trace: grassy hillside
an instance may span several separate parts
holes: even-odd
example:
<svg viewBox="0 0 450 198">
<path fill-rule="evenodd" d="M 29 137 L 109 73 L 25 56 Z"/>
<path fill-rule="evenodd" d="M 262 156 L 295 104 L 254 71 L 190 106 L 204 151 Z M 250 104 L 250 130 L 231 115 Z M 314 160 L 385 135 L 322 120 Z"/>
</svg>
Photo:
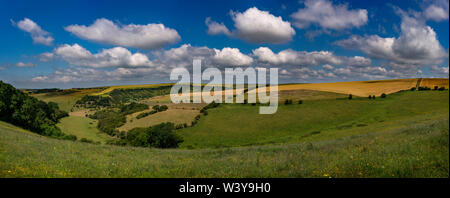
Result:
<svg viewBox="0 0 450 198">
<path fill-rule="evenodd" d="M 127 120 L 126 124 L 118 128 L 121 131 L 127 131 L 139 127 L 150 127 L 160 123 L 167 122 L 171 122 L 175 124 L 183 124 L 185 123 L 190 124 L 199 113 L 199 110 L 185 109 L 177 109 L 168 107 L 170 108 L 166 111 L 160 112 L 150 115 L 140 119 L 137 119 L 136 116 L 143 112 L 147 112 L 152 110 L 149 110 L 135 113 L 127 116 Z"/>
<path fill-rule="evenodd" d="M 178 130 L 185 140 L 180 149 L 158 149 L 89 144 L 80 142 L 54 139 L 38 135 L 4 122 L 0 122 L 0 177 L 444 177 L 449 178 L 449 91 L 405 91 L 389 95 L 385 98 L 370 99 L 356 97 L 352 100 L 341 98 L 339 94 L 329 94 L 324 98 L 318 98 L 314 91 L 285 92 L 283 96 L 296 98 L 301 94 L 309 94 L 312 100 L 305 99 L 304 104 L 280 105 L 277 113 L 270 115 L 259 115 L 257 106 L 249 104 L 224 104 L 208 110 L 208 115 L 203 115 L 195 126 Z M 93 120 L 83 117 L 86 112 L 81 111 L 61 120 L 58 125 L 64 132 L 97 141 L 104 141 L 104 134 L 98 133 Z M 186 110 L 187 104 L 173 105 L 173 110 Z M 152 119 L 169 119 L 162 117 L 153 117 Z M 191 108 L 190 111 L 199 111 Z"/>
<path fill-rule="evenodd" d="M 400 120 L 416 116 L 422 116 L 426 119 L 432 119 L 436 115 L 448 115 L 449 103 L 449 91 L 406 91 L 390 95 L 386 98 L 379 98 L 375 99 L 361 98 L 351 100 L 345 99 L 339 99 L 306 101 L 302 104 L 280 105 L 276 114 L 266 115 L 259 114 L 259 106 L 238 104 L 222 105 L 217 108 L 208 110 L 208 115 L 202 117 L 197 125 L 180 130 L 185 141 L 181 146 L 187 148 L 210 148 L 278 143 L 290 143 L 304 141 L 317 136 L 322 138 L 332 134 L 331 139 L 342 134 L 342 129 L 355 129 L 356 132 L 372 130 L 376 130 L 388 124 L 396 126 Z"/>
<path fill-rule="evenodd" d="M 4 122 L 0 122 L 0 177 L 443 177 L 449 177 L 449 150 L 448 115 L 433 117 L 424 117 L 407 118 L 397 125 L 380 126 L 369 130 L 361 130 L 353 135 L 337 138 L 332 140 L 312 141 L 297 144 L 257 146 L 234 148 L 189 150 L 167 149 L 167 150 L 99 145 L 52 139 L 25 132 Z"/>
<path fill-rule="evenodd" d="M 70 116 L 62 119 L 60 121 L 57 125 L 61 130 L 64 133 L 77 136 L 78 139 L 84 138 L 97 142 L 105 143 L 107 139 L 112 139 L 106 134 L 102 133 L 97 129 L 97 125 L 98 121 L 86 117 L 74 116 Z"/>
<path fill-rule="evenodd" d="M 64 90 L 64 92 L 56 92 L 48 93 L 32 94 L 31 96 L 35 97 L 40 100 L 42 100 L 46 102 L 53 102 L 57 103 L 60 109 L 69 112 L 72 108 L 76 101 L 83 97 L 83 96 L 99 92 L 103 89 L 100 88 L 94 88 L 90 89 L 83 89 L 79 90 L 75 89 L 71 90 Z"/>
</svg>

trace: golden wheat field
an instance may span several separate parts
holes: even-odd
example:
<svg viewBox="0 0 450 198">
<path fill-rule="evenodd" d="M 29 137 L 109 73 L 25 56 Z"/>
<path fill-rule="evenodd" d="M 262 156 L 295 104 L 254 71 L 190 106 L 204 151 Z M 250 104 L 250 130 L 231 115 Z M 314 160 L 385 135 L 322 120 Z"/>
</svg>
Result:
<svg viewBox="0 0 450 198">
<path fill-rule="evenodd" d="M 429 78 L 425 79 L 422 79 L 419 86 L 426 87 L 434 88 L 434 86 L 443 87 L 445 87 L 447 90 L 449 87 L 449 79 L 441 78 Z"/>
<path fill-rule="evenodd" d="M 370 95 L 374 95 L 378 96 L 383 93 L 388 94 L 400 91 L 409 89 L 416 86 L 418 79 L 396 79 L 392 80 L 387 80 L 365 81 L 339 82 L 325 83 L 303 84 L 294 84 L 278 85 L 278 91 L 295 90 L 315 90 L 319 91 L 332 92 L 344 94 L 351 94 L 357 96 L 366 97 Z M 260 89 L 249 91 L 250 92 L 261 91 L 266 88 L 258 88 Z"/>
<path fill-rule="evenodd" d="M 104 89 L 100 88 L 92 88 L 88 89 L 72 89 L 64 90 L 64 92 L 60 93 L 59 92 L 53 93 L 48 93 L 32 94 L 30 95 L 46 102 L 56 102 L 62 110 L 67 111 L 69 112 L 78 99 L 82 98 L 83 96 L 98 93 L 102 91 Z"/>
<path fill-rule="evenodd" d="M 155 84 L 137 85 L 125 85 L 115 86 L 111 86 L 104 90 L 96 93 L 92 93 L 91 95 L 102 95 L 110 92 L 114 90 L 115 89 L 129 89 L 146 88 L 153 88 L 163 86 L 167 86 L 175 84 L 173 83 L 165 83 L 163 84 Z"/>
</svg>

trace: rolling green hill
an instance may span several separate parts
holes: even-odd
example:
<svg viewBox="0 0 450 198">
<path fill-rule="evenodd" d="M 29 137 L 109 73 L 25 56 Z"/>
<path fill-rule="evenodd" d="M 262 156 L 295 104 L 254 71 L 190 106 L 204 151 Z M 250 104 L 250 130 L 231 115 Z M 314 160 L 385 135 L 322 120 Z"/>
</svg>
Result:
<svg viewBox="0 0 450 198">
<path fill-rule="evenodd" d="M 183 129 L 182 133 L 185 138 L 184 148 L 202 148 L 200 149 L 163 149 L 124 147 L 92 144 L 48 138 L 30 132 L 0 121 L 0 177 L 449 177 L 449 120 L 448 91 L 423 91 L 421 92 L 403 92 L 391 95 L 384 99 L 369 100 L 364 98 L 350 100 L 333 100 L 313 101 L 299 105 L 281 106 L 278 113 L 265 118 L 258 114 L 256 106 L 246 105 L 222 105 L 217 108 L 208 110 L 209 114 L 201 118 L 195 127 Z M 216 148 L 224 146 L 240 146 L 238 147 Z"/>
<path fill-rule="evenodd" d="M 321 139 L 332 139 L 348 135 L 341 130 L 345 129 L 353 134 L 369 131 L 377 131 L 390 125 L 395 126 L 404 120 L 417 116 L 425 119 L 432 119 L 436 116 L 448 116 L 449 108 L 449 91 L 405 91 L 389 95 L 387 98 L 379 98 L 374 99 L 360 98 L 351 100 L 345 99 L 332 99 L 326 100 L 304 101 L 303 104 L 279 105 L 278 110 L 275 114 L 263 115 L 258 113 L 260 107 L 247 104 L 223 104 L 216 108 L 208 110 L 208 116 L 202 116 L 199 123 L 193 127 L 185 128 L 179 131 L 185 141 L 181 146 L 185 148 L 217 148 L 221 147 L 292 143 Z"/>
</svg>

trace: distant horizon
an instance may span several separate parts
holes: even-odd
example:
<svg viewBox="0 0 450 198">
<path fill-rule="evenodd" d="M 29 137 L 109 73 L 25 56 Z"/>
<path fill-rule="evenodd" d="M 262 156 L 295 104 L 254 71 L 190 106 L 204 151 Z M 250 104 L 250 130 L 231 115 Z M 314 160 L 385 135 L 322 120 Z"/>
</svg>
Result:
<svg viewBox="0 0 450 198">
<path fill-rule="evenodd" d="M 106 85 L 102 86 L 82 87 L 76 87 L 64 88 L 52 87 L 36 88 L 32 88 L 16 87 L 17 89 L 26 90 L 33 90 L 52 89 L 66 90 L 69 89 L 79 89 L 100 88 L 105 87 L 126 86 L 131 86 L 136 85 L 134 86 L 145 85 L 154 85 L 159 84 L 166 85 L 175 84 L 175 82 L 172 82 L 168 83 L 161 83 L 141 84 L 122 84 Z M 387 79 L 367 80 L 358 80 L 352 81 L 354 80 L 342 81 L 322 82 L 293 82 L 279 83 L 279 85 L 300 84 L 314 84 L 329 83 L 350 82 L 355 82 L 376 81 L 380 81 L 397 80 L 416 79 L 420 79 L 418 78 L 390 78 L 392 79 Z M 425 78 L 421 78 L 424 79 L 448 79 L 450 78 L 438 77 L 429 77 Z M 248 85 L 245 82 L 244 85 Z M 208 84 L 206 83 L 201 83 L 204 84 Z"/>
</svg>

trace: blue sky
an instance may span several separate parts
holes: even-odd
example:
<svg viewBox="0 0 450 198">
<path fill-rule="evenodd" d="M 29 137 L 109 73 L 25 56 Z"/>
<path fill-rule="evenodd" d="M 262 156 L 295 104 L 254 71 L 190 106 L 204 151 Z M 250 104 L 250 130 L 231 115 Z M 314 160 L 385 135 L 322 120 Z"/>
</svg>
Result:
<svg viewBox="0 0 450 198">
<path fill-rule="evenodd" d="M 206 67 L 279 67 L 280 82 L 321 82 L 421 77 L 448 77 L 449 22 L 448 17 L 448 0 L 422 1 L 340 1 L 332 0 L 302 1 L 114 1 L 9 1 L 0 0 L 0 26 L 2 30 L 0 53 L 0 79 L 21 88 L 58 87 L 62 88 L 169 82 L 170 71 L 176 67 L 192 67 L 192 58 L 201 57 Z"/>
</svg>

